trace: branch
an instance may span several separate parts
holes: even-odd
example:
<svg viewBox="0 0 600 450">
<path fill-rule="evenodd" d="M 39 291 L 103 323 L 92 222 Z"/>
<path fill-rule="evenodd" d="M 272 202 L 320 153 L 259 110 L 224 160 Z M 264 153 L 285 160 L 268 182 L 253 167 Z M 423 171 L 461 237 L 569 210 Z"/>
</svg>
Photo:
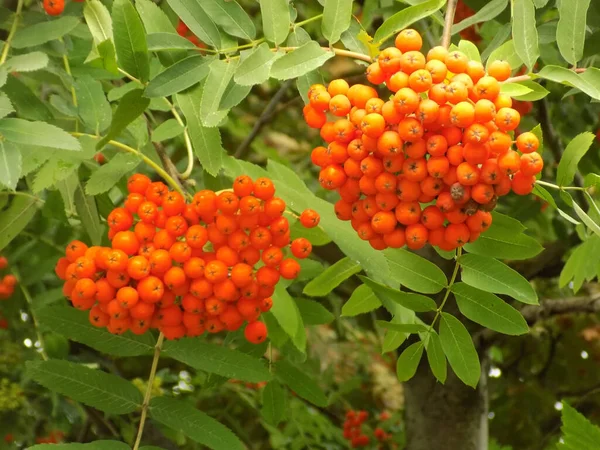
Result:
<svg viewBox="0 0 600 450">
<path fill-rule="evenodd" d="M 521 313 L 526 320 L 530 325 L 553 316 L 558 315 L 572 313 L 595 313 L 600 312 L 600 294 L 587 297 L 576 297 L 561 299 L 550 299 L 542 300 L 539 306 L 535 305 L 529 305 L 521 309 Z"/>
<path fill-rule="evenodd" d="M 448 0 L 447 5 L 445 17 L 445 22 L 442 36 L 442 40 L 441 44 L 446 50 L 449 46 L 451 41 L 451 28 L 453 24 L 457 5 L 457 0 Z"/>
<path fill-rule="evenodd" d="M 184 188 L 180 180 L 180 175 L 177 170 L 177 169 L 172 161 L 161 144 L 157 142 L 153 142 L 154 146 L 163 166 L 168 174 L 171 178 L 173 182 L 177 185 L 181 193 L 185 196 L 187 196 L 187 193 Z"/>
<path fill-rule="evenodd" d="M 21 12 L 23 7 L 24 1 L 22 0 L 18 0 L 17 7 L 14 20 L 12 25 L 8 36 L 5 42 L 2 52 L 0 56 L 0 66 L 6 61 L 11 44 L 13 38 L 17 30 L 18 26 L 21 16 Z"/>
<path fill-rule="evenodd" d="M 260 132 L 264 125 L 266 125 L 271 119 L 279 102 L 281 101 L 285 93 L 293 81 L 291 79 L 284 82 L 276 94 L 272 98 L 256 122 L 250 133 L 238 147 L 235 152 L 234 156 L 239 159 L 244 159 L 248 153 L 252 142 Z"/>
<path fill-rule="evenodd" d="M 151 369 L 143 402 L 141 416 L 136 439 L 133 450 L 138 450 L 140 445 L 144 429 L 147 413 L 152 395 L 152 391 L 155 377 L 164 339 L 164 334 L 160 332 L 155 348 Z"/>
<path fill-rule="evenodd" d="M 583 297 L 574 297 L 562 299 L 546 299 L 541 301 L 539 305 L 530 305 L 526 306 L 520 310 L 522 315 L 530 326 L 538 322 L 557 315 L 582 313 L 589 314 L 600 312 L 600 293 L 595 295 Z M 493 343 L 499 333 L 489 329 L 482 329 L 473 336 L 475 346 L 480 349 L 486 348 Z"/>
</svg>

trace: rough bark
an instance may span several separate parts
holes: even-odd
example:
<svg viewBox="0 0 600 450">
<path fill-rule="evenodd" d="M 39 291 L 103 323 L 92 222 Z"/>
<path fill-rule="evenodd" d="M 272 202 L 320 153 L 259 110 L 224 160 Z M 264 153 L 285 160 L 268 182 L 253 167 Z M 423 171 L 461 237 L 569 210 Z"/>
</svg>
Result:
<svg viewBox="0 0 600 450">
<path fill-rule="evenodd" d="M 447 379 L 445 385 L 440 384 L 433 376 L 424 356 L 415 376 L 405 384 L 405 418 L 407 438 L 406 450 L 488 450 L 488 394 L 487 383 L 488 363 L 484 355 L 480 355 L 482 366 L 482 375 L 476 390 L 467 386 L 457 378 L 449 367 Z"/>
</svg>

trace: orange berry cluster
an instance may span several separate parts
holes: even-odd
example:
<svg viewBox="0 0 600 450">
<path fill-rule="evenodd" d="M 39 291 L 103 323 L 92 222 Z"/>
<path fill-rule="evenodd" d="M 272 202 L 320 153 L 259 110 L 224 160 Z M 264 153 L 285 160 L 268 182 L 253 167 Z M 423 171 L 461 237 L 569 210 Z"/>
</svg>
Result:
<svg viewBox="0 0 600 450">
<path fill-rule="evenodd" d="M 491 225 L 491 212 L 498 198 L 512 191 L 520 195 L 529 194 L 533 188 L 535 177 L 543 168 L 543 160 L 537 151 L 539 139 L 531 132 L 521 133 L 514 142 L 512 135 L 520 121 L 520 115 L 512 106 L 512 98 L 500 92 L 501 82 L 509 78 L 512 70 L 506 61 L 493 61 L 486 71 L 480 62 L 470 60 L 460 51 L 449 51 L 440 46 L 432 48 L 426 56 L 420 52 L 422 40 L 418 32 L 407 28 L 398 34 L 394 46 L 383 50 L 367 70 L 367 80 L 376 85 L 385 85 L 392 93 L 388 100 L 382 99 L 373 87 L 361 84 L 351 86 L 343 79 L 333 80 L 328 86 L 312 85 L 308 93 L 310 102 L 304 108 L 304 117 L 309 127 L 318 128 L 327 146 L 316 147 L 311 154 L 312 162 L 320 168 L 319 181 L 326 190 L 337 190 L 341 198 L 334 206 L 339 219 L 349 221 L 361 239 L 366 240 L 376 249 L 408 247 L 418 249 L 429 243 L 445 250 L 452 250 L 474 240 Z"/>
<path fill-rule="evenodd" d="M 39 444 L 56 444 L 62 442 L 65 436 L 65 435 L 62 431 L 58 430 L 53 430 L 55 431 L 51 431 L 49 435 L 45 437 L 40 437 L 36 438 L 36 443 Z"/>
<path fill-rule="evenodd" d="M 363 429 L 363 424 L 368 420 L 369 416 L 368 412 L 363 410 L 358 411 L 350 410 L 346 414 L 346 418 L 343 425 L 343 435 L 345 439 L 349 441 L 352 448 L 357 448 L 369 446 L 370 439 L 365 433 Z M 389 440 L 391 438 L 391 434 L 386 432 L 382 427 L 378 426 L 373 431 L 373 435 L 376 441 L 380 443 L 380 449 L 382 443 Z M 381 422 L 388 420 L 390 417 L 389 413 L 384 411 L 379 415 L 378 420 Z"/>
<path fill-rule="evenodd" d="M 6 300 L 10 298 L 14 292 L 14 289 L 17 283 L 17 280 L 15 276 L 11 274 L 8 274 L 1 278 L 0 279 L 0 300 Z M 8 266 L 8 261 L 6 257 L 0 255 L 0 270 L 5 270 Z"/>
<path fill-rule="evenodd" d="M 90 311 L 89 318 L 93 325 L 107 328 L 111 333 L 120 334 L 128 330 L 141 335 L 151 328 L 159 329 L 169 339 L 235 330 L 247 322 L 244 332 L 246 340 L 258 344 L 267 338 L 266 325 L 258 320 L 262 312 L 269 311 L 272 305 L 271 295 L 280 278 L 293 279 L 299 275 L 300 266 L 297 260 L 286 256 L 285 248 L 289 246 L 295 258 L 307 258 L 313 249 L 311 244 L 306 238 L 296 238 L 290 245 L 290 229 L 288 220 L 283 215 L 287 204 L 275 195 L 275 187 L 269 178 L 259 178 L 254 182 L 249 176 L 240 176 L 233 182 L 233 189 L 219 192 L 204 190 L 197 192 L 189 204 L 179 192 L 170 191 L 163 182 L 152 182 L 146 175 L 136 174 L 128 179 L 128 194 L 123 207 L 115 208 L 107 217 L 111 247 L 89 247 L 81 241 L 73 241 L 66 247 L 66 255 L 56 264 L 56 274 L 65 281 L 63 292 L 76 308 Z M 306 210 L 300 220 L 305 226 L 316 226 L 319 218 Z M 260 262 L 262 266 L 256 270 L 255 265 Z"/>
</svg>

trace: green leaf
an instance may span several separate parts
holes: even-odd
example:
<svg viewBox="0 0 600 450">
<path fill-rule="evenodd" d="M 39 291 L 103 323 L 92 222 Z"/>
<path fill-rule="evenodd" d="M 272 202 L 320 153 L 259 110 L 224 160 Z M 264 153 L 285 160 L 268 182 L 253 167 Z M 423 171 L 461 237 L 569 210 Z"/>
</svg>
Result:
<svg viewBox="0 0 600 450">
<path fill-rule="evenodd" d="M 523 63 L 515 48 L 515 44 L 513 40 L 509 40 L 491 52 L 487 60 L 486 67 L 486 71 L 489 66 L 491 62 L 498 60 L 506 60 L 510 64 L 511 68 L 516 68 L 520 67 Z"/>
<path fill-rule="evenodd" d="M 224 92 L 222 96 L 218 107 L 220 111 L 227 110 L 231 109 L 239 104 L 247 97 L 251 90 L 251 86 L 243 86 L 236 83 L 231 79 Z"/>
<path fill-rule="evenodd" d="M 108 9 L 98 0 L 91 0 L 86 1 L 83 13 L 96 46 L 108 40 L 112 42 L 113 40 L 113 36 L 112 21 Z"/>
<path fill-rule="evenodd" d="M 29 53 L 18 55 L 8 59 L 5 64 L 9 72 L 28 72 L 40 70 L 48 66 L 49 60 L 48 56 L 44 53 L 37 51 Z"/>
<path fill-rule="evenodd" d="M 127 93 L 121 100 L 113 116 L 110 127 L 106 135 L 97 143 L 96 148 L 99 150 L 103 148 L 109 141 L 116 137 L 132 122 L 139 116 L 144 113 L 150 102 L 148 98 L 143 97 L 143 90 L 137 89 Z"/>
<path fill-rule="evenodd" d="M 100 245 L 101 243 L 103 231 L 103 226 L 101 225 L 95 198 L 85 194 L 82 185 L 80 184 L 74 193 L 75 208 L 85 230 L 90 238 L 93 245 Z"/>
<path fill-rule="evenodd" d="M 557 184 L 560 186 L 569 186 L 573 181 L 577 168 L 579 162 L 589 149 L 594 141 L 595 137 L 593 133 L 589 132 L 585 132 L 578 135 L 569 142 L 559 162 L 557 173 Z"/>
<path fill-rule="evenodd" d="M 171 139 L 178 136 L 183 133 L 184 127 L 178 123 L 175 119 L 168 119 L 153 130 L 151 138 L 153 142 L 159 142 Z"/>
<path fill-rule="evenodd" d="M 359 34 L 362 30 L 361 24 L 353 17 L 352 17 L 350 25 L 348 29 L 341 34 L 341 40 L 344 45 L 348 50 L 367 55 L 370 55 L 369 48 L 366 43 L 359 39 Z"/>
<path fill-rule="evenodd" d="M 350 25 L 352 14 L 352 0 L 325 0 L 322 22 L 321 23 L 321 27 L 323 35 L 329 42 L 331 44 L 338 42 L 342 33 L 348 29 Z"/>
<path fill-rule="evenodd" d="M 315 69 L 297 78 L 296 82 L 296 86 L 306 105 L 309 102 L 308 93 L 309 88 L 314 84 L 321 84 L 325 83 L 324 79 L 319 69 Z M 289 36 L 287 42 L 288 46 L 298 47 L 311 41 L 311 36 L 302 28 L 296 28 Z M 282 56 L 278 52 L 277 57 Z"/>
<path fill-rule="evenodd" d="M 279 285 L 275 289 L 273 296 L 273 305 L 270 311 L 276 319 L 283 330 L 293 339 L 295 338 L 301 325 L 303 326 L 302 318 L 294 300 L 283 286 Z"/>
<path fill-rule="evenodd" d="M 149 63 L 145 29 L 139 16 L 130 0 L 114 0 L 112 8 L 115 35 L 114 39 L 116 52 L 119 65 L 127 72 L 137 78 L 142 82 L 148 81 L 150 68 Z"/>
<path fill-rule="evenodd" d="M 528 80 L 517 83 L 511 83 L 511 84 L 525 87 L 529 89 L 529 92 L 524 94 L 518 95 L 511 95 L 515 100 L 524 101 L 536 101 L 542 99 L 548 95 L 549 91 L 539 84 L 534 81 Z"/>
<path fill-rule="evenodd" d="M 80 22 L 78 18 L 73 16 L 65 16 L 52 20 L 42 22 L 27 26 L 18 30 L 13 39 L 11 45 L 13 48 L 18 49 L 37 46 L 53 40 L 58 39 L 71 32 Z"/>
<path fill-rule="evenodd" d="M 82 343 L 100 352 L 119 357 L 131 357 L 151 354 L 154 350 L 155 340 L 150 333 L 138 336 L 129 332 L 123 335 L 112 334 L 105 329 L 94 327 L 89 320 L 89 312 L 81 311 L 67 305 L 56 305 L 42 308 L 36 312 L 42 326 L 46 329 L 62 335 L 70 340 Z"/>
<path fill-rule="evenodd" d="M 202 7 L 215 23 L 221 27 L 227 34 L 248 40 L 253 40 L 256 35 L 255 27 L 252 21 L 248 15 L 240 5 L 234 0 L 227 1 L 217 0 L 202 0 Z"/>
<path fill-rule="evenodd" d="M 584 184 L 586 188 L 589 187 L 600 187 L 600 175 L 594 173 L 590 173 L 585 176 L 584 180 Z"/>
<path fill-rule="evenodd" d="M 5 68 L 4 67 L 0 67 L 0 87 L 2 87 L 6 84 L 8 76 L 8 74 Z"/>
<path fill-rule="evenodd" d="M 7 141 L 0 140 L 0 184 L 12 190 L 15 190 L 21 173 L 22 160 L 20 151 L 16 145 Z"/>
<path fill-rule="evenodd" d="M 572 279 L 573 283 L 572 288 L 575 293 L 579 291 L 585 281 L 590 281 L 597 277 L 597 269 L 600 262 L 600 238 L 595 234 L 590 236 L 582 243 L 575 247 L 573 251 L 568 258 L 561 272 L 558 283 L 559 287 L 564 288 Z"/>
<path fill-rule="evenodd" d="M 219 108 L 222 97 L 236 69 L 238 62 L 237 60 L 232 60 L 228 62 L 225 60 L 214 60 L 210 63 L 208 77 L 203 85 L 211 87 L 209 89 L 205 89 L 202 95 L 200 107 L 202 122 L 205 126 L 212 127 L 216 127 L 226 116 L 226 111 L 221 111 Z"/>
<path fill-rule="evenodd" d="M 429 338 L 427 341 L 426 347 L 427 359 L 433 374 L 437 380 L 444 384 L 447 376 L 447 368 L 446 359 L 439 335 L 433 330 L 429 334 Z"/>
<path fill-rule="evenodd" d="M 308 283 L 303 290 L 303 294 L 315 297 L 325 296 L 347 279 L 353 275 L 359 273 L 362 269 L 359 263 L 354 261 L 350 257 L 345 257 L 329 267 L 317 277 Z"/>
<path fill-rule="evenodd" d="M 479 239 L 472 243 L 467 244 L 463 247 L 467 252 L 499 259 L 520 260 L 528 259 L 533 257 L 540 253 L 543 249 L 539 242 L 533 238 L 522 233 L 520 228 L 518 233 L 514 227 L 496 221 L 496 216 L 494 216 L 494 221 L 488 230 L 483 233 Z"/>
<path fill-rule="evenodd" d="M 523 96 L 529 94 L 533 90 L 526 86 L 519 83 L 503 83 L 501 86 L 501 92 L 512 97 Z"/>
<path fill-rule="evenodd" d="M 536 25 L 535 8 L 532 0 L 513 0 L 512 5 L 512 32 L 516 53 L 529 69 L 532 70 L 539 56 L 538 37 Z"/>
<path fill-rule="evenodd" d="M 572 65 L 576 65 L 583 57 L 584 44 L 586 31 L 586 24 L 587 12 L 590 5 L 590 0 L 574 0 L 559 3 L 559 19 L 556 31 L 556 37 L 559 50 L 564 59 Z"/>
<path fill-rule="evenodd" d="M 321 325 L 331 323 L 336 317 L 324 307 L 324 306 L 317 302 L 312 300 L 297 298 L 295 301 L 303 321 L 304 325 L 310 326 L 311 325 Z"/>
<path fill-rule="evenodd" d="M 196 442 L 215 450 L 243 450 L 245 447 L 235 434 L 231 430 L 204 413 L 198 410 L 190 403 L 180 398 L 180 399 L 165 397 L 154 397 L 150 404 L 150 416 L 155 420 L 183 434 Z"/>
<path fill-rule="evenodd" d="M 474 388 L 477 386 L 481 372 L 479 358 L 469 333 L 462 323 L 456 317 L 442 311 L 441 316 L 439 337 L 444 353 L 456 375 L 466 384 Z"/>
<path fill-rule="evenodd" d="M 325 407 L 328 403 L 327 398 L 317 383 L 304 372 L 299 369 L 286 360 L 280 360 L 275 363 L 275 375 L 282 383 L 286 385 L 295 393 L 302 398 L 319 407 Z"/>
<path fill-rule="evenodd" d="M 573 207 L 575 211 L 578 216 L 582 221 L 591 231 L 600 236 L 600 225 L 595 222 L 577 203 L 573 202 Z M 593 199 L 589 201 L 593 202 Z"/>
<path fill-rule="evenodd" d="M 467 40 L 461 40 L 458 45 L 458 49 L 466 55 L 469 59 L 474 61 L 481 62 L 481 57 L 477 46 L 473 43 Z"/>
<path fill-rule="evenodd" d="M 263 27 L 263 32 L 267 41 L 272 42 L 276 45 L 281 44 L 286 38 L 288 36 L 290 24 L 290 13 L 287 0 L 259 0 Z"/>
<path fill-rule="evenodd" d="M 451 34 L 456 34 L 470 27 L 471 26 L 481 22 L 486 22 L 492 20 L 505 10 L 509 0 L 492 0 L 486 4 L 474 14 L 453 25 L 451 28 Z"/>
<path fill-rule="evenodd" d="M 137 167 L 142 160 L 136 155 L 128 153 L 118 153 L 106 163 L 93 173 L 86 184 L 85 190 L 88 195 L 95 196 L 108 191 L 124 176 Z"/>
<path fill-rule="evenodd" d="M 341 312 L 341 316 L 346 317 L 350 317 L 369 312 L 374 310 L 381 306 L 381 303 L 375 294 L 368 286 L 363 284 L 355 289 L 347 302 L 343 306 Z"/>
<path fill-rule="evenodd" d="M 126 444 L 122 442 L 111 440 L 100 440 L 84 444 L 77 443 L 61 444 L 41 444 L 28 447 L 28 450 L 130 450 L 130 447 Z M 150 449 L 147 447 L 143 447 L 139 450 Z"/>
<path fill-rule="evenodd" d="M 185 38 L 176 34 L 167 32 L 159 32 L 146 35 L 147 45 L 149 51 L 174 50 L 193 50 L 197 47 L 192 42 Z"/>
<path fill-rule="evenodd" d="M 385 300 L 389 300 L 398 303 L 408 309 L 418 312 L 435 311 L 437 306 L 434 300 L 423 295 L 411 293 L 406 293 L 381 284 L 363 276 L 358 276 L 379 298 L 385 306 Z"/>
<path fill-rule="evenodd" d="M 398 250 L 385 250 L 384 254 L 388 262 L 390 269 L 401 284 L 412 290 L 419 292 L 432 294 L 440 291 L 447 285 L 447 281 L 446 277 L 441 269 L 431 262 L 416 254 L 403 249 Z"/>
<path fill-rule="evenodd" d="M 198 341 L 198 339 L 186 338 L 174 341 L 167 341 L 163 348 L 163 353 L 196 369 L 230 378 L 253 382 L 271 380 L 271 375 L 262 360 L 250 356 L 244 353 L 219 345 Z"/>
<path fill-rule="evenodd" d="M 0 216 L 0 250 L 4 249 L 27 225 L 34 216 L 37 211 L 37 198 L 19 195 L 14 198 L 8 209 L 3 210 Z M 6 193 L 0 193 L 0 195 L 9 195 Z"/>
<path fill-rule="evenodd" d="M 261 413 L 266 422 L 273 426 L 277 426 L 284 418 L 286 410 L 286 395 L 284 390 L 280 383 L 274 380 L 268 383 L 262 392 L 262 405 Z"/>
<path fill-rule="evenodd" d="M 43 102 L 30 88 L 15 76 L 12 75 L 7 78 L 5 93 L 9 98 L 19 117 L 23 119 L 42 121 L 48 121 L 53 120 L 54 116 L 47 106 L 47 103 Z"/>
<path fill-rule="evenodd" d="M 521 313 L 495 295 L 473 287 L 465 283 L 460 282 L 453 285 L 451 289 L 455 296 L 459 309 L 464 316 L 477 323 L 493 330 L 510 335 L 520 335 L 528 332 L 528 327 L 526 322 Z"/>
<path fill-rule="evenodd" d="M 147 41 L 149 47 L 151 44 L 150 36 L 155 33 L 168 33 L 174 36 L 179 37 L 176 33 L 175 28 L 166 14 L 160 7 L 151 0 L 136 0 L 135 3 L 136 8 L 143 22 L 147 34 Z M 170 52 L 164 51 L 159 51 L 158 54 L 159 59 L 163 66 L 167 67 L 186 57 L 186 51 L 175 50 Z M 195 46 L 190 42 L 194 48 Z"/>
<path fill-rule="evenodd" d="M 462 268 L 461 278 L 463 282 L 471 286 L 488 292 L 508 295 L 521 302 L 528 304 L 538 304 L 538 298 L 536 293 L 532 286 L 523 276 L 500 261 L 490 257 L 473 254 L 465 254 L 460 257 L 459 262 Z"/>
<path fill-rule="evenodd" d="M 78 112 L 83 122 L 97 134 L 107 129 L 110 124 L 112 116 L 112 111 L 109 103 L 106 99 L 101 83 L 88 75 L 78 78 L 74 85 L 76 94 L 78 101 Z"/>
<path fill-rule="evenodd" d="M 562 450 L 598 450 L 598 444 L 600 441 L 600 428 L 590 422 L 587 418 L 564 401 L 562 403 L 563 408 L 561 412 L 562 424 L 561 430 L 563 435 L 562 441 L 557 447 Z"/>
<path fill-rule="evenodd" d="M 6 140 L 19 144 L 37 145 L 67 150 L 80 151 L 81 147 L 78 140 L 61 129 L 53 125 L 43 122 L 34 122 L 16 118 L 5 118 L 0 121 L 0 135 L 3 135 Z"/>
<path fill-rule="evenodd" d="M 218 28 L 205 11 L 202 5 L 205 2 L 200 2 L 196 0 L 167 0 L 167 2 L 183 22 L 187 25 L 191 32 L 197 36 L 200 40 L 215 48 L 220 48 L 221 44 L 221 39 Z"/>
<path fill-rule="evenodd" d="M 68 117 L 77 118 L 78 116 L 76 108 L 65 99 L 65 98 L 55 94 L 54 94 L 49 97 L 49 102 L 51 106 L 52 106 L 62 114 Z"/>
<path fill-rule="evenodd" d="M 397 376 L 399 381 L 404 382 L 412 378 L 415 374 L 422 356 L 424 350 L 424 346 L 423 342 L 416 342 L 405 349 L 400 355 L 397 361 L 396 370 Z"/>
<path fill-rule="evenodd" d="M 578 74 L 564 67 L 548 65 L 543 67 L 540 71 L 536 73 L 536 76 L 573 87 L 577 88 L 591 97 L 597 100 L 600 100 L 600 84 L 596 82 L 600 72 L 596 69 L 592 68 L 588 68 L 585 73 Z"/>
<path fill-rule="evenodd" d="M 264 43 L 257 47 L 241 62 L 236 70 L 234 77 L 235 82 L 244 86 L 250 86 L 262 83 L 268 80 L 272 63 L 274 62 L 276 55 L 274 52 L 270 51 L 268 44 Z"/>
<path fill-rule="evenodd" d="M 180 92 L 196 84 L 206 78 L 209 72 L 210 63 L 214 61 L 213 57 L 204 57 L 200 55 L 193 55 L 179 61 L 172 65 L 152 79 L 146 88 L 144 95 L 151 98 L 156 97 L 163 97 Z"/>
<path fill-rule="evenodd" d="M 387 19 L 383 23 L 376 31 L 374 37 L 374 42 L 379 46 L 398 32 L 416 22 L 429 16 L 441 8 L 447 2 L 444 0 L 428 0 L 413 6 L 408 7 L 398 12 Z"/>
<path fill-rule="evenodd" d="M 412 334 L 424 332 L 428 332 L 428 328 L 424 325 L 415 323 L 413 324 L 407 324 L 388 322 L 380 320 L 375 321 L 379 327 L 390 330 L 406 333 Z"/>
<path fill-rule="evenodd" d="M 104 412 L 115 414 L 126 414 L 132 412 L 141 407 L 143 399 L 140 391 L 131 383 L 123 378 L 97 370 L 91 369 L 78 364 L 62 360 L 50 360 L 48 361 L 27 361 L 26 366 L 26 373 L 36 382 L 47 388 Z"/>
<path fill-rule="evenodd" d="M 315 41 L 309 41 L 296 49 L 277 59 L 273 64 L 271 70 L 271 76 L 278 79 L 283 80 L 294 78 L 304 75 L 311 71 L 321 67 L 323 63 L 334 56 L 333 52 L 324 49 Z"/>
<path fill-rule="evenodd" d="M 203 84 L 185 92 L 177 94 L 177 101 L 182 111 L 186 118 L 188 130 L 194 151 L 200 162 L 203 169 L 215 177 L 222 167 L 225 151 L 222 147 L 220 133 L 218 128 L 209 128 L 204 126 L 202 122 L 200 110 L 203 94 Z"/>
</svg>

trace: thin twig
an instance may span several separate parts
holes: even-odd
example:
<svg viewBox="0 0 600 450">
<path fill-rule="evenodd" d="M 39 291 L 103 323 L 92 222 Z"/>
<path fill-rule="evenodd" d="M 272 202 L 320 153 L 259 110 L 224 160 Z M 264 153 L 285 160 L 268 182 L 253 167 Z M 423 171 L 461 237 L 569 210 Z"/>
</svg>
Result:
<svg viewBox="0 0 600 450">
<path fill-rule="evenodd" d="M 184 172 L 177 176 L 183 180 L 188 179 L 191 175 L 194 165 L 194 156 L 192 143 L 189 134 L 188 129 L 186 125 L 183 121 L 181 116 L 178 112 L 175 107 L 168 99 L 164 97 L 164 101 L 168 104 L 173 115 L 176 120 L 184 129 L 184 141 L 186 146 L 188 162 L 187 166 Z"/>
<path fill-rule="evenodd" d="M 445 22 L 443 31 L 441 44 L 444 48 L 448 48 L 450 44 L 451 40 L 451 29 L 453 24 L 458 0 L 447 0 L 447 6 L 445 16 Z"/>
<path fill-rule="evenodd" d="M 11 44 L 13 38 L 17 30 L 21 15 L 22 7 L 23 9 L 24 0 L 18 0 L 17 7 L 14 20 L 8 36 L 5 42 L 2 52 L 0 56 L 0 66 L 6 61 Z"/>
<path fill-rule="evenodd" d="M 264 125 L 266 125 L 272 117 L 275 110 L 278 104 L 282 99 L 293 80 L 286 80 L 281 86 L 277 93 L 272 98 L 254 125 L 252 130 L 236 150 L 234 156 L 239 159 L 244 159 L 248 153 L 252 142 L 260 132 Z"/>
<path fill-rule="evenodd" d="M 45 341 L 43 336 L 40 330 L 40 325 L 37 319 L 36 314 L 34 310 L 33 300 L 29 291 L 23 283 L 19 273 L 16 267 L 12 267 L 12 272 L 15 277 L 20 288 L 24 296 L 29 307 L 29 311 L 33 321 L 35 330 L 36 331 L 37 339 L 40 344 L 40 353 L 44 361 L 47 361 L 49 358 L 46 352 L 45 347 Z"/>
<path fill-rule="evenodd" d="M 536 73 L 531 73 L 533 74 L 514 76 L 516 77 L 511 77 L 502 82 L 501 83 L 501 84 L 518 82 L 524 81 L 528 81 L 536 78 Z M 588 69 L 584 68 L 575 68 L 577 69 L 572 69 L 573 72 L 578 73 L 583 73 Z"/>
<path fill-rule="evenodd" d="M 150 373 L 142 407 L 141 416 L 136 439 L 133 450 L 138 450 L 140 445 L 144 429 L 145 422 L 147 417 L 147 413 L 152 395 L 152 390 L 162 347 L 164 339 L 164 335 L 161 331 L 156 344 Z"/>
<path fill-rule="evenodd" d="M 180 184 L 166 171 L 145 155 L 137 150 L 125 144 L 113 140 L 109 140 L 106 145 L 112 145 L 127 152 L 134 154 L 140 158 L 157 172 L 172 188 L 176 190 L 185 197 L 186 193 L 182 188 Z M 87 136 L 96 139 L 100 139 L 100 136 L 97 136 L 89 134 L 76 132 L 71 132 L 70 134 L 76 137 Z"/>
</svg>

